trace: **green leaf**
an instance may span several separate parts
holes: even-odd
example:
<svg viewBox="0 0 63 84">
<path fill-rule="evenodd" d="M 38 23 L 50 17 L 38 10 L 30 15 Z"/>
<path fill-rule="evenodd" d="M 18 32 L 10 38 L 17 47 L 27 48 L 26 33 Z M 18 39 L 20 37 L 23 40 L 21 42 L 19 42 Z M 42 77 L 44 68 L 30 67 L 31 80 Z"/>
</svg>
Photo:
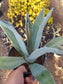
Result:
<svg viewBox="0 0 63 84">
<path fill-rule="evenodd" d="M 54 47 L 63 45 L 63 36 L 59 36 L 61 37 L 54 38 L 44 46 L 54 48 L 56 48 Z"/>
<path fill-rule="evenodd" d="M 33 75 L 40 83 L 41 84 L 55 84 L 55 82 L 52 75 L 51 74 L 45 67 L 36 63 L 34 64 L 30 64 L 30 66 L 29 66 L 31 71 Z"/>
<path fill-rule="evenodd" d="M 39 47 L 41 40 L 44 28 L 46 24 L 52 13 L 53 9 L 53 7 L 50 11 L 41 23 L 41 26 L 40 24 L 39 29 L 36 35 L 35 43 L 34 48 L 35 49 Z"/>
<path fill-rule="evenodd" d="M 54 49 L 56 48 L 44 47 L 42 48 L 36 49 L 35 51 L 31 53 L 31 54 L 27 59 L 28 62 L 32 63 L 33 62 L 39 57 L 45 54 L 46 53 L 51 53 L 49 52 L 59 54 L 63 54 L 63 50 L 59 49 L 61 48 Z"/>
<path fill-rule="evenodd" d="M 25 24 L 26 33 L 27 37 L 27 47 L 29 54 L 32 52 L 32 45 L 31 40 L 32 28 L 32 24 L 29 17 L 28 12 L 27 12 Z"/>
<path fill-rule="evenodd" d="M 39 27 L 41 24 L 44 18 L 44 8 L 43 8 L 39 15 L 37 17 L 32 27 L 33 28 L 32 33 L 32 47 L 33 49 L 35 44 L 36 40 L 35 42 L 36 39 L 37 33 L 39 29 Z"/>
<path fill-rule="evenodd" d="M 0 20 L 0 26 L 1 26 L 3 30 L 6 34 L 10 40 L 13 45 L 20 54 L 23 54 L 27 57 L 29 55 L 25 45 L 22 39 L 22 38 L 15 29 L 12 25 L 12 24 L 9 23 L 5 21 Z"/>
<path fill-rule="evenodd" d="M 59 50 L 62 51 L 63 51 L 63 48 L 60 46 L 55 46 L 54 48 Z"/>
<path fill-rule="evenodd" d="M 9 57 L 4 56 L 0 57 L 0 69 L 13 69 L 19 66 L 24 63 L 26 63 L 26 61 L 21 57 Z"/>
</svg>

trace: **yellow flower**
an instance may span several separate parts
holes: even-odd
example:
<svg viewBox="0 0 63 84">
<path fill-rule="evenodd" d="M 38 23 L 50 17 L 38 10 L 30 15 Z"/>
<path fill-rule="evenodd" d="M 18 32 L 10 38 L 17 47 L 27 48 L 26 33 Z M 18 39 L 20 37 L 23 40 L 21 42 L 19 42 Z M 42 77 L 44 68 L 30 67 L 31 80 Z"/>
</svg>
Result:
<svg viewBox="0 0 63 84">
<path fill-rule="evenodd" d="M 17 15 L 21 14 L 21 17 L 24 16 L 24 18 L 25 18 L 27 10 L 27 5 L 28 7 L 28 12 L 30 16 L 30 18 L 33 24 L 35 18 L 37 17 L 43 7 L 45 7 L 45 15 L 43 16 L 46 16 L 49 11 L 49 4 L 50 6 L 49 0 L 28 0 L 28 2 L 27 4 L 27 0 L 18 0 L 20 1 L 16 0 L 9 0 L 9 8 L 7 16 L 8 14 L 8 16 L 11 20 L 11 22 L 14 22 L 13 19 L 14 21 L 13 17 L 16 17 L 17 19 Z M 53 24 L 53 18 L 52 15 L 48 21 L 49 26 L 50 25 Z M 22 22 L 19 24 L 19 21 L 17 21 L 16 26 L 17 24 L 21 25 L 22 26 L 25 24 L 22 24 Z M 23 19 L 21 19 L 21 20 L 22 20 Z"/>
</svg>

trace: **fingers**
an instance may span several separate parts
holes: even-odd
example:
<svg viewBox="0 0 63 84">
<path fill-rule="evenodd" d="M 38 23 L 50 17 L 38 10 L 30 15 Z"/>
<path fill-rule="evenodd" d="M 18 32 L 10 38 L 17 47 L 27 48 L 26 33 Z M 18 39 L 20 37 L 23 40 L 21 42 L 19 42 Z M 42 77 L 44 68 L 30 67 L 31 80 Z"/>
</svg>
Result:
<svg viewBox="0 0 63 84">
<path fill-rule="evenodd" d="M 33 80 L 28 77 L 26 77 L 25 83 L 28 84 L 32 84 Z"/>
<path fill-rule="evenodd" d="M 9 77 L 13 75 L 13 74 L 17 75 L 20 74 L 24 75 L 21 73 L 26 72 L 27 72 L 27 71 L 24 66 L 21 66 L 15 70 L 12 70 L 8 76 Z"/>
<path fill-rule="evenodd" d="M 33 80 L 33 76 L 31 74 L 30 76 L 25 78 L 25 83 L 28 84 L 32 84 Z"/>
<path fill-rule="evenodd" d="M 35 81 L 32 80 L 32 78 L 28 77 L 27 77 L 26 80 L 25 84 L 40 84 L 35 78 Z"/>
<path fill-rule="evenodd" d="M 12 71 L 7 79 L 5 84 L 24 84 L 24 81 L 23 72 L 26 72 L 26 70 L 24 66 L 21 66 L 15 70 Z"/>
<path fill-rule="evenodd" d="M 24 66 L 20 66 L 17 70 L 16 68 L 17 71 L 22 72 L 27 72 L 27 71 Z"/>
<path fill-rule="evenodd" d="M 14 71 L 13 69 L 8 75 L 8 78 Z"/>
<path fill-rule="evenodd" d="M 23 72 L 27 72 L 27 71 L 24 66 L 21 66 L 15 70 L 12 71 L 9 76 L 6 82 L 6 84 L 18 84 L 19 81 L 19 84 L 21 83 L 22 84 L 39 84 L 39 82 L 37 80 L 33 81 L 33 76 L 31 74 L 28 78 L 27 76 L 24 80 L 23 73 Z M 11 83 L 8 83 L 9 82 Z"/>
<path fill-rule="evenodd" d="M 36 79 L 35 80 L 32 84 L 40 84 Z"/>
</svg>

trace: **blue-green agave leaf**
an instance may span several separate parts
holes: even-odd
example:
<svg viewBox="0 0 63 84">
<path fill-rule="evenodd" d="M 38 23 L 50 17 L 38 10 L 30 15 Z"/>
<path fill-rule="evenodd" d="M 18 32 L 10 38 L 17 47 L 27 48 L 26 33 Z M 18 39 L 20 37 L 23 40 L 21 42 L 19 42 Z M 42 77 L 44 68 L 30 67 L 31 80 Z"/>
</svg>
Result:
<svg viewBox="0 0 63 84">
<path fill-rule="evenodd" d="M 34 62 L 37 58 L 45 54 L 46 53 L 51 53 L 49 52 L 59 54 L 63 54 L 63 50 L 62 50 L 58 47 L 57 49 L 48 47 L 44 47 L 42 48 L 36 49 L 35 51 L 31 53 L 31 54 L 27 59 L 30 63 Z"/>
<path fill-rule="evenodd" d="M 36 39 L 37 33 L 39 29 L 39 27 L 41 24 L 44 18 L 44 7 L 42 10 L 35 20 L 35 21 L 32 27 L 33 28 L 32 33 L 32 47 L 33 49 L 36 41 Z"/>
<path fill-rule="evenodd" d="M 21 57 L 9 57 L 4 56 L 0 57 L 0 69 L 13 69 L 19 66 L 24 63 L 26 63 L 26 61 Z"/>
<path fill-rule="evenodd" d="M 55 84 L 55 82 L 52 75 L 51 74 L 45 67 L 36 63 L 34 64 L 30 64 L 30 66 L 29 66 L 32 73 L 34 77 L 38 80 L 40 84 Z"/>
<path fill-rule="evenodd" d="M 26 47 L 22 39 L 22 38 L 15 29 L 12 25 L 12 24 L 9 23 L 5 21 L 1 20 L 0 21 L 0 25 L 3 30 L 10 40 L 13 45 L 19 53 L 23 54 L 27 57 L 29 55 Z"/>
<path fill-rule="evenodd" d="M 25 26 L 27 38 L 27 49 L 29 53 L 29 55 L 32 51 L 32 45 L 31 41 L 32 29 L 32 24 L 28 14 L 28 13 L 27 11 L 26 17 Z"/>
<path fill-rule="evenodd" d="M 54 48 L 56 48 L 54 47 L 63 45 L 63 36 L 59 36 L 61 37 L 54 38 L 44 46 Z"/>
<path fill-rule="evenodd" d="M 43 32 L 45 26 L 52 13 L 53 9 L 53 7 L 50 11 L 41 23 L 41 25 L 39 25 L 39 29 L 36 35 L 35 42 L 34 49 L 38 48 L 40 44 Z"/>
</svg>

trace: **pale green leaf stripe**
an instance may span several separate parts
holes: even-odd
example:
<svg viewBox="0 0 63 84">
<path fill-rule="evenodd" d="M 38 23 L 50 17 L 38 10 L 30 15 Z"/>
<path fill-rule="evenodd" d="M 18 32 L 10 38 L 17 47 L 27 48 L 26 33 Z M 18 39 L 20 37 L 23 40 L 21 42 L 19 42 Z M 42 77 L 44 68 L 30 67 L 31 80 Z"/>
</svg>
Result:
<svg viewBox="0 0 63 84">
<path fill-rule="evenodd" d="M 24 63 L 26 63 L 22 57 L 10 57 L 2 56 L 4 57 L 0 57 L 0 69 L 13 69 Z"/>
<path fill-rule="evenodd" d="M 42 35 L 43 33 L 44 28 L 46 24 L 52 13 L 53 9 L 53 7 L 44 19 L 39 27 L 39 30 L 38 30 L 35 42 L 34 49 L 38 48 L 40 44 Z"/>
<path fill-rule="evenodd" d="M 29 31 L 31 29 L 32 31 L 32 24 L 30 19 L 29 16 L 28 11 L 26 15 L 25 26 L 26 30 L 26 34 L 28 34 L 28 23 L 29 25 Z"/>
<path fill-rule="evenodd" d="M 39 29 L 39 27 L 41 24 L 44 18 L 44 8 L 43 8 L 39 15 L 37 17 L 32 27 L 33 28 L 32 33 L 32 47 L 34 47 L 36 40 L 35 42 L 37 34 L 37 33 Z"/>
<path fill-rule="evenodd" d="M 42 55 L 44 55 L 46 53 L 51 53 L 49 52 L 59 54 L 63 54 L 63 49 L 62 52 L 60 48 L 54 49 L 56 48 L 44 47 L 43 48 L 37 49 L 33 52 L 32 53 L 27 59 L 30 63 L 34 61 L 39 57 Z"/>
<path fill-rule="evenodd" d="M 12 24 L 9 23 L 5 21 L 0 20 L 0 26 L 1 26 L 3 30 L 9 38 L 11 42 L 18 52 L 25 55 L 26 56 L 28 56 L 29 55 L 25 45 L 22 39 L 22 38 L 15 29 L 12 25 Z"/>
<path fill-rule="evenodd" d="M 40 83 L 41 84 L 55 84 L 55 82 L 52 75 L 51 74 L 45 67 L 36 63 L 34 64 L 32 64 L 29 66 L 31 71 L 33 75 Z"/>
<path fill-rule="evenodd" d="M 61 37 L 54 38 L 49 42 L 45 45 L 45 46 L 53 48 L 56 46 L 59 46 L 63 45 L 63 36 L 59 36 Z"/>
<path fill-rule="evenodd" d="M 32 24 L 28 14 L 28 12 L 27 12 L 25 24 L 25 26 L 27 37 L 27 47 L 29 54 L 32 52 L 32 45 L 31 40 L 32 28 Z"/>
</svg>

